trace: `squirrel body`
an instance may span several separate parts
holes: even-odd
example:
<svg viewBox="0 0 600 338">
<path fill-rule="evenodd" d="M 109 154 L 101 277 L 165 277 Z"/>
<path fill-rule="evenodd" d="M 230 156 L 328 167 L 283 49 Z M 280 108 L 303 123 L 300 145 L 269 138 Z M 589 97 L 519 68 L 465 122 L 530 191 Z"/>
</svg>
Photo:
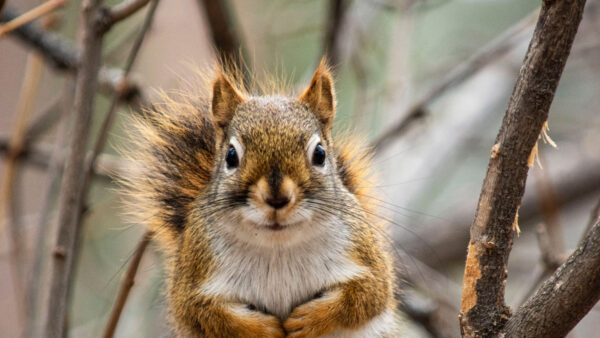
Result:
<svg viewBox="0 0 600 338">
<path fill-rule="evenodd" d="M 129 210 L 147 222 L 165 253 L 167 273 L 167 295 L 171 319 L 179 337 L 396 337 L 396 324 L 391 261 L 382 240 L 382 227 L 374 219 L 365 184 L 369 153 L 349 141 L 333 143 L 331 127 L 336 105 L 332 77 L 326 64 L 321 62 L 308 89 L 298 97 L 277 95 L 251 96 L 233 85 L 232 77 L 220 71 L 212 83 L 212 94 L 192 98 L 188 95 L 175 99 L 165 96 L 164 101 L 136 123 L 135 145 L 127 156 L 140 164 L 142 170 L 125 181 L 126 191 L 132 198 Z"/>
</svg>

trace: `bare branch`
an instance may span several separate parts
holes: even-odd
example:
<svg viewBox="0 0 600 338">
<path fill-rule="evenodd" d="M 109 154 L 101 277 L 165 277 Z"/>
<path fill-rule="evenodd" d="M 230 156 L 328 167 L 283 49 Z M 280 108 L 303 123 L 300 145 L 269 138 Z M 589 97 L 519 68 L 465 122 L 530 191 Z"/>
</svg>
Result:
<svg viewBox="0 0 600 338">
<path fill-rule="evenodd" d="M 438 267 L 449 262 L 464 260 L 465 250 L 469 240 L 468 229 L 473 219 L 474 214 L 472 208 L 466 204 L 462 206 L 458 206 L 455 214 L 441 220 L 432 221 L 421 225 L 415 230 L 415 237 L 426 239 L 427 247 L 435 248 L 434 252 L 424 247 L 422 241 L 415 241 L 413 237 L 402 237 L 394 238 L 406 251 L 428 265 L 434 267 Z M 588 159 L 582 159 L 573 155 L 564 161 L 576 161 L 577 163 L 556 181 L 555 187 L 559 200 L 558 208 L 564 208 L 574 205 L 593 194 L 597 194 L 600 189 L 600 172 L 598 168 L 598 162 Z M 522 230 L 527 231 L 527 226 L 538 218 L 541 213 L 537 194 L 532 190 L 528 190 L 525 194 L 519 210 L 519 222 Z"/>
<path fill-rule="evenodd" d="M 23 337 L 36 337 L 41 336 L 42 324 L 38 318 L 46 318 L 45 311 L 49 309 L 40 306 L 42 300 L 50 292 L 45 282 L 47 270 L 45 263 L 50 255 L 50 243 L 48 234 L 55 232 L 51 220 L 51 212 L 54 208 L 54 198 L 57 194 L 64 161 L 64 150 L 67 139 L 68 117 L 73 101 L 74 78 L 68 77 L 65 88 L 56 105 L 55 109 L 58 113 L 59 124 L 56 133 L 56 138 L 51 155 L 47 157 L 49 162 L 46 169 L 47 180 L 43 203 L 40 214 L 34 249 L 33 260 L 27 287 L 27 297 L 26 310 L 27 320 Z M 30 125 L 28 133 L 32 137 L 27 140 L 31 143 L 33 136 L 39 136 L 39 133 L 33 134 L 34 129 Z M 28 156 L 23 157 L 26 161 Z"/>
<path fill-rule="evenodd" d="M 119 292 L 103 334 L 103 338 L 112 338 L 116 329 L 121 313 L 124 307 L 130 291 L 134 284 L 136 274 L 140 263 L 146 249 L 152 238 L 152 233 L 148 231 L 143 236 L 136 248 L 133 257 L 125 274 Z"/>
<path fill-rule="evenodd" d="M 577 249 L 559 269 L 540 288 L 508 321 L 506 325 L 506 337 L 563 337 L 578 323 L 600 298 L 600 222 L 597 222 Z"/>
<path fill-rule="evenodd" d="M 339 53 L 340 53 L 340 49 L 338 45 L 339 36 L 346 9 L 348 5 L 345 0 L 329 0 L 329 14 L 326 18 L 326 22 L 328 26 L 325 37 L 324 44 L 324 56 L 326 54 L 330 65 L 335 66 L 339 64 L 340 60 Z"/>
<path fill-rule="evenodd" d="M 103 0 L 87 0 L 82 3 L 81 12 L 82 27 L 80 44 L 82 51 L 80 68 L 77 73 L 74 103 L 74 116 L 73 131 L 69 141 L 70 152 L 66 159 L 61 189 L 58 200 L 58 234 L 52 258 L 50 264 L 50 293 L 47 304 L 41 305 L 47 308 L 47 316 L 44 320 L 45 325 L 44 336 L 49 337 L 63 337 L 67 312 L 67 303 L 74 261 L 74 255 L 79 235 L 79 230 L 77 221 L 83 199 L 84 174 L 81 169 L 85 163 L 86 146 L 90 127 L 101 59 L 102 37 L 97 28 L 97 17 Z"/>
<path fill-rule="evenodd" d="M 47 14 L 56 9 L 63 6 L 65 4 L 65 0 L 49 0 L 38 6 L 15 18 L 11 20 L 0 26 L 0 37 L 9 32 L 21 26 L 42 16 Z"/>
<path fill-rule="evenodd" d="M 227 7 L 226 1 L 222 0 L 197 0 L 205 11 L 212 39 L 214 44 L 219 58 L 226 61 L 231 62 L 241 71 L 245 71 L 244 63 L 248 60 L 244 56 L 244 48 L 241 42 L 239 33 L 235 31 L 230 12 Z"/>
<path fill-rule="evenodd" d="M 75 72 L 79 66 L 81 59 L 78 50 L 67 40 L 54 33 L 48 31 L 33 23 L 29 23 L 19 27 L 10 33 L 28 46 L 38 51 L 51 66 L 58 70 L 63 71 Z M 129 79 L 123 78 L 121 70 L 107 67 L 102 67 L 99 76 L 100 88 L 106 91 L 121 93 L 122 99 L 136 104 L 145 105 L 143 101 L 144 95 L 140 85 Z M 5 22 L 11 20 L 20 14 L 10 7 L 6 7 L 0 14 L 0 22 Z"/>
<path fill-rule="evenodd" d="M 115 24 L 127 18 L 135 13 L 145 6 L 151 0 L 125 0 L 120 3 L 109 9 L 105 9 L 102 13 L 102 17 L 100 23 L 100 29 L 105 31 L 111 28 Z"/>
<path fill-rule="evenodd" d="M 583 234 L 581 240 L 583 240 L 594 224 L 600 220 L 600 199 L 599 199 L 591 213 L 589 221 Z"/>
<path fill-rule="evenodd" d="M 0 201 L 0 239 L 4 229 L 3 225 L 8 223 L 11 246 L 10 263 L 11 273 L 14 284 L 18 316 L 21 320 L 23 313 L 22 308 L 26 296 L 23 292 L 24 278 L 24 243 L 21 232 L 19 206 L 18 199 L 19 193 L 17 187 L 21 176 L 19 170 L 20 162 L 18 157 L 25 145 L 27 125 L 33 109 L 33 104 L 37 95 L 43 65 L 37 53 L 29 53 L 27 60 L 27 64 L 16 115 L 17 119 L 13 127 L 8 150 L 8 158 L 2 178 L 2 193 Z"/>
<path fill-rule="evenodd" d="M 434 101 L 440 97 L 450 89 L 470 78 L 473 75 L 490 63 L 499 58 L 511 50 L 521 42 L 525 37 L 528 30 L 533 24 L 534 20 L 537 15 L 538 11 L 536 10 L 509 29 L 487 45 L 483 47 L 463 63 L 460 64 L 453 69 L 436 84 L 417 100 L 405 111 L 401 113 L 402 119 L 385 131 L 372 142 L 373 147 L 379 152 L 386 147 L 396 138 L 404 134 L 413 123 L 423 118 L 426 114 L 427 107 Z"/>
<path fill-rule="evenodd" d="M 510 310 L 504 303 L 504 287 L 506 280 L 506 266 L 512 245 L 514 228 L 518 210 L 523 194 L 528 171 L 528 161 L 545 121 L 580 22 L 582 18 L 585 0 L 556 1 L 546 0 L 543 4 L 538 22 L 505 116 L 494 145 L 482 189 L 475 218 L 471 227 L 467 259 L 465 268 L 460 319 L 462 335 L 466 337 L 494 336 L 500 333 L 510 315 Z"/>
</svg>

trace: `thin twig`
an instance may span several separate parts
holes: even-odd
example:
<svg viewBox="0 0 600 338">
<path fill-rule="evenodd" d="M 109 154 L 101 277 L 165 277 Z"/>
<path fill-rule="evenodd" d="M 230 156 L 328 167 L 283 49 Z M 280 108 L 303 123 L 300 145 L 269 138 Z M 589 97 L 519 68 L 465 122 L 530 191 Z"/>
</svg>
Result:
<svg viewBox="0 0 600 338">
<path fill-rule="evenodd" d="M 64 156 L 63 153 L 67 139 L 68 121 L 68 115 L 73 103 L 74 78 L 69 77 L 62 96 L 59 101 L 59 106 L 55 108 L 59 113 L 59 125 L 56 131 L 56 138 L 52 154 L 49 158 L 48 167 L 46 171 L 47 176 L 46 189 L 44 195 L 44 201 L 39 216 L 38 231 L 36 235 L 32 266 L 28 281 L 26 311 L 27 319 L 23 338 L 29 338 L 41 336 L 42 323 L 38 319 L 47 317 L 43 312 L 49 309 L 39 306 L 42 300 L 49 291 L 45 283 L 46 279 L 46 265 L 50 243 L 48 234 L 56 232 L 51 229 L 54 224 L 51 213 L 54 208 L 54 197 L 58 191 Z"/>
<path fill-rule="evenodd" d="M 9 32 L 21 26 L 42 16 L 47 14 L 56 9 L 63 6 L 66 1 L 64 0 L 49 0 L 42 4 L 5 23 L 5 24 L 0 25 L 0 37 Z"/>
<path fill-rule="evenodd" d="M 142 258 L 146 249 L 152 238 L 152 233 L 148 230 L 143 236 L 136 248 L 133 256 L 123 279 L 119 292 L 103 334 L 103 338 L 112 338 L 116 329 L 120 316 L 127 300 L 129 294 L 134 284 L 136 274 Z"/>
<path fill-rule="evenodd" d="M 81 12 L 82 27 L 80 43 L 82 52 L 80 68 L 77 73 L 74 106 L 74 116 L 73 131 L 69 141 L 70 151 L 65 163 L 64 174 L 58 201 L 58 234 L 50 266 L 50 293 L 47 304 L 42 305 L 47 309 L 47 318 L 44 318 L 45 328 L 44 333 L 45 337 L 63 337 L 67 318 L 67 303 L 75 258 L 74 255 L 79 235 L 77 220 L 83 199 L 84 174 L 81 169 L 85 163 L 86 148 L 95 98 L 95 94 L 98 83 L 98 72 L 100 68 L 102 45 L 102 37 L 97 28 L 97 22 L 98 14 L 102 4 L 102 0 L 87 0 L 82 3 Z"/>
<path fill-rule="evenodd" d="M 20 182 L 19 161 L 20 154 L 24 148 L 27 126 L 37 95 L 43 65 L 38 53 L 29 53 L 16 116 L 17 120 L 14 126 L 9 146 L 8 158 L 2 180 L 2 194 L 0 202 L 0 239 L 3 232 L 3 225 L 8 222 L 11 246 L 10 263 L 12 279 L 14 284 L 18 318 L 23 319 L 25 295 L 23 288 L 25 275 L 23 270 L 24 264 L 24 242 L 22 238 L 19 213 L 17 184 Z"/>
<path fill-rule="evenodd" d="M 11 35 L 17 37 L 21 42 L 38 51 L 51 66 L 58 70 L 63 71 L 76 72 L 81 62 L 80 52 L 67 40 L 55 33 L 50 32 L 33 23 L 27 23 L 10 32 Z M 108 67 L 101 67 L 99 75 L 99 82 L 100 89 L 109 92 L 120 92 L 122 99 L 136 105 L 143 106 L 147 105 L 144 101 L 145 95 L 140 85 L 131 79 L 124 79 L 121 70 Z M 6 7 L 0 14 L 0 22 L 6 22 L 20 15 L 18 12 L 10 7 Z"/>
<path fill-rule="evenodd" d="M 100 29 L 107 30 L 115 24 L 127 18 L 135 13 L 145 6 L 151 0 L 125 0 L 120 3 L 109 9 L 105 9 L 103 12 L 103 17 L 101 20 L 100 25 L 101 25 Z"/>
<path fill-rule="evenodd" d="M 564 236 L 561 228 L 559 211 L 560 201 L 555 187 L 549 176 L 548 166 L 543 155 L 543 149 L 539 146 L 538 153 L 538 159 L 543 168 L 536 168 L 533 170 L 541 212 L 545 222 L 542 226 L 546 231 L 550 243 L 548 248 L 553 250 L 553 255 L 563 255 L 566 249 L 564 241 Z M 559 266 L 554 266 L 553 271 Z"/>
<path fill-rule="evenodd" d="M 98 156 L 94 170 L 94 174 L 101 178 L 108 180 L 122 176 L 126 172 L 136 169 L 135 164 L 124 160 L 118 156 L 107 154 L 102 154 Z M 47 144 L 39 143 L 32 145 L 25 151 L 21 154 L 21 159 L 25 162 L 35 167 L 46 171 L 50 165 L 53 154 L 53 146 Z M 8 151 L 8 138 L 4 136 L 0 135 L 0 155 L 6 155 Z M 62 170 L 66 153 L 63 148 L 58 154 Z M 87 152 L 86 157 L 91 157 L 91 152 Z"/>
<path fill-rule="evenodd" d="M 454 68 L 436 84 L 434 85 L 408 108 L 401 114 L 402 119 L 385 131 L 372 142 L 374 148 L 379 151 L 390 145 L 392 141 L 406 132 L 414 123 L 422 118 L 426 115 L 427 107 L 450 89 L 462 83 L 487 65 L 496 60 L 517 46 L 525 37 L 537 16 L 538 10 L 536 10 L 513 26 L 491 42 L 483 47 L 468 59 Z"/>
<path fill-rule="evenodd" d="M 551 104 L 580 22 L 582 18 L 585 0 L 558 1 L 544 0 L 538 22 L 503 121 L 491 153 L 488 169 L 484 180 L 476 214 L 470 232 L 471 236 L 465 268 L 460 319 L 461 334 L 466 337 L 497 336 L 502 330 L 510 315 L 510 310 L 504 303 L 504 288 L 506 281 L 506 266 L 512 245 L 514 229 L 517 224 L 517 213 L 524 191 L 530 155 L 546 121 Z"/>
<path fill-rule="evenodd" d="M 589 311 L 600 298 L 600 222 L 597 222 L 590 231 L 574 253 L 568 259 L 538 290 L 508 321 L 506 325 L 506 337 L 564 337 Z"/>
</svg>

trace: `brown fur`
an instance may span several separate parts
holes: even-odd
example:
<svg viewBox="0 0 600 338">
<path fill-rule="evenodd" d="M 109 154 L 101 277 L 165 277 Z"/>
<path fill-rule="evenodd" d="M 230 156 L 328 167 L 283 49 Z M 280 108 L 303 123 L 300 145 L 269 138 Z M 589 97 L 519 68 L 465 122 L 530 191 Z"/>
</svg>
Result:
<svg viewBox="0 0 600 338">
<path fill-rule="evenodd" d="M 335 96 L 331 74 L 326 64 L 322 61 L 308 88 L 297 100 L 284 95 L 252 96 L 234 80 L 235 76 L 218 71 L 210 93 L 208 81 L 186 93 L 173 96 L 163 95 L 164 102 L 134 121 L 135 129 L 132 133 L 133 146 L 125 153 L 140 166 L 124 183 L 126 192 L 131 199 L 128 208 L 138 221 L 148 224 L 166 253 L 168 276 L 168 297 L 171 316 L 178 335 L 194 337 L 284 337 L 316 337 L 340 328 L 351 329 L 357 328 L 386 309 L 394 307 L 390 258 L 383 248 L 379 226 L 372 216 L 373 208 L 369 200 L 368 170 L 370 166 L 368 150 L 348 138 L 334 143 L 330 131 L 335 111 Z M 323 212 L 344 210 L 345 220 L 351 226 L 353 246 L 346 249 L 354 261 L 368 270 L 367 274 L 339 285 L 330 285 L 322 298 L 307 301 L 294 309 L 288 319 L 280 318 L 258 311 L 245 311 L 242 300 L 223 299 L 201 294 L 198 288 L 216 269 L 216 254 L 210 245 L 219 234 L 206 225 L 216 223 L 232 209 L 253 198 L 258 204 L 277 194 L 294 197 L 286 208 L 292 209 L 305 198 L 316 198 L 323 203 Z M 314 132 L 320 134 L 323 146 L 335 156 L 327 158 L 335 172 L 333 179 L 312 174 L 310 161 L 305 156 L 305 144 Z M 226 176 L 221 173 L 224 155 L 229 147 L 226 136 L 237 135 L 246 146 L 238 176 Z"/>
</svg>

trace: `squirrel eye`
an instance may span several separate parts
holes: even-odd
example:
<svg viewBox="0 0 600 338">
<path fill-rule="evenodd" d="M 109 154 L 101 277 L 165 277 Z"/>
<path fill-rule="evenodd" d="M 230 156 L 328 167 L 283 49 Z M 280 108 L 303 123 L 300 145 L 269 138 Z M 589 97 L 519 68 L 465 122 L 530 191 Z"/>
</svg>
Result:
<svg viewBox="0 0 600 338">
<path fill-rule="evenodd" d="M 312 164 L 318 166 L 323 166 L 325 162 L 326 154 L 326 153 L 324 149 L 320 143 L 315 147 L 314 152 L 312 158 Z"/>
<path fill-rule="evenodd" d="M 227 168 L 230 169 L 237 168 L 239 164 L 239 160 L 235 147 L 231 144 L 226 154 L 225 160 L 227 164 Z"/>
</svg>

